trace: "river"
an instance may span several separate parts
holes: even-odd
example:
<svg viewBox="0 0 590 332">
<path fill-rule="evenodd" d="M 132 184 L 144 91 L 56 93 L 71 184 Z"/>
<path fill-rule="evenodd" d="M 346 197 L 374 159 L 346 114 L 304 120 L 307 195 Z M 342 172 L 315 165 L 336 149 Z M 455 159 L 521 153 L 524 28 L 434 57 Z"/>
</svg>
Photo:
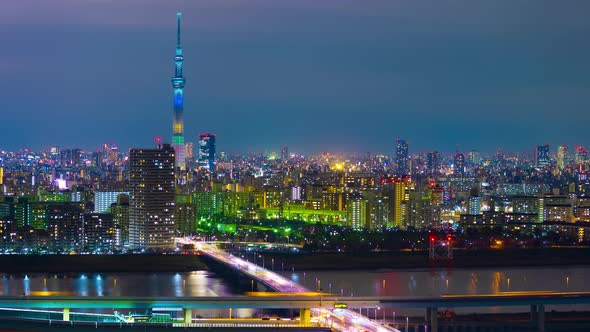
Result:
<svg viewBox="0 0 590 332">
<path fill-rule="evenodd" d="M 361 296 L 377 295 L 382 296 L 424 296 L 446 294 L 492 294 L 504 292 L 527 291 L 590 291 L 590 267 L 580 266 L 569 267 L 543 267 L 521 268 L 411 270 L 369 271 L 314 271 L 310 272 L 294 271 L 276 271 L 313 290 L 320 288 L 325 292 L 330 292 L 344 298 L 352 295 Z M 117 273 L 87 274 L 83 273 L 63 274 L 4 274 L 1 279 L 0 295 L 34 295 L 40 292 L 58 292 L 62 294 L 85 296 L 225 296 L 238 294 L 239 290 L 227 281 L 209 271 L 196 271 L 188 273 Z M 525 311 L 529 308 L 492 308 L 484 311 L 495 312 Z M 559 310 L 590 310 L 589 306 L 570 305 L 559 307 Z M 220 317 L 227 314 L 222 309 L 200 313 L 204 316 Z M 245 317 L 252 314 L 252 310 L 235 310 L 233 315 Z M 474 312 L 476 309 L 468 308 L 456 312 Z"/>
</svg>

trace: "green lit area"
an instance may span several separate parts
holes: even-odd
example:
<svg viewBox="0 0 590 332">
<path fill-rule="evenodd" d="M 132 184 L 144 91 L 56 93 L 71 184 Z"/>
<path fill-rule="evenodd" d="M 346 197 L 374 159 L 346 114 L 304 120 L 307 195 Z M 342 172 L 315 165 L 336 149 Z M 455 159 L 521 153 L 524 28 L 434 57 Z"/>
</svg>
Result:
<svg viewBox="0 0 590 332">
<path fill-rule="evenodd" d="M 235 224 L 227 224 L 221 223 L 216 225 L 218 231 L 224 233 L 235 233 L 237 230 L 237 225 Z"/>
<path fill-rule="evenodd" d="M 39 201 L 44 202 L 68 202 L 70 201 L 70 197 L 61 193 L 46 193 L 39 195 Z"/>
<path fill-rule="evenodd" d="M 173 138 L 173 144 L 176 145 L 180 145 L 184 144 L 184 137 L 180 135 L 174 135 Z"/>
<path fill-rule="evenodd" d="M 346 211 L 318 210 L 304 208 L 299 205 L 293 206 L 288 206 L 282 210 L 282 215 L 283 219 L 292 220 L 300 220 L 311 223 L 320 222 L 325 222 L 337 224 L 344 222 L 346 215 Z M 265 219 L 279 219 L 281 214 L 280 209 L 278 208 L 268 208 L 260 210 Z"/>
</svg>

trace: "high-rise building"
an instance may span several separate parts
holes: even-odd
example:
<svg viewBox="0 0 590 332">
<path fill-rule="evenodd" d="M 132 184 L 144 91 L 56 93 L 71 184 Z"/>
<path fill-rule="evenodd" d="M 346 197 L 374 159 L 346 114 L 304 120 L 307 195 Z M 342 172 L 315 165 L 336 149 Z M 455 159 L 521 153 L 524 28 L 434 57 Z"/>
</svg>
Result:
<svg viewBox="0 0 590 332">
<path fill-rule="evenodd" d="M 397 138 L 396 141 L 396 155 L 395 159 L 396 163 L 396 171 L 397 175 L 401 176 L 409 174 L 408 164 L 409 160 L 408 149 L 408 144 L 406 140 L 401 139 Z"/>
<path fill-rule="evenodd" d="M 208 133 L 198 134 L 199 149 L 199 153 L 198 162 L 199 166 L 204 168 L 211 172 L 215 172 L 215 164 L 216 142 L 216 135 Z"/>
<path fill-rule="evenodd" d="M 103 154 L 104 152 L 103 160 L 103 164 L 107 166 L 110 166 L 115 165 L 118 159 L 119 155 L 118 150 L 118 146 L 114 143 L 109 143 L 111 144 L 104 143 L 103 146 Z"/>
<path fill-rule="evenodd" d="M 193 142 L 187 142 L 185 145 L 185 158 L 186 160 L 190 160 L 193 158 L 193 154 L 194 144 Z"/>
<path fill-rule="evenodd" d="M 164 144 L 155 149 L 131 149 L 129 159 L 129 167 L 130 179 L 129 183 L 130 203 L 129 237 L 130 247 L 134 249 L 162 249 L 174 247 L 175 223 L 175 151 L 169 144 Z"/>
<path fill-rule="evenodd" d="M 79 205 L 67 203 L 61 203 L 47 206 L 48 231 L 50 240 L 51 250 L 57 252 L 68 252 L 82 250 L 84 241 L 84 225 L 83 210 Z"/>
<path fill-rule="evenodd" d="M 396 227 L 405 228 L 407 224 L 406 214 L 407 208 L 406 204 L 409 198 L 408 187 L 408 183 L 397 179 L 384 185 L 384 201 L 388 202 L 389 220 L 388 227 Z"/>
<path fill-rule="evenodd" d="M 469 215 L 477 215 L 481 213 L 481 198 L 479 195 L 479 191 L 475 188 L 471 190 L 471 194 L 468 201 L 468 211 L 467 211 Z"/>
<path fill-rule="evenodd" d="M 588 152 L 585 148 L 584 146 L 579 145 L 575 147 L 576 152 L 575 153 L 575 163 L 577 164 L 581 164 L 585 163 L 588 159 Z"/>
<path fill-rule="evenodd" d="M 84 224 L 83 228 L 84 240 L 84 251 L 94 253 L 107 253 L 113 250 L 114 244 L 114 233 L 113 214 L 93 213 L 84 214 Z"/>
<path fill-rule="evenodd" d="M 285 146 L 281 148 L 281 161 L 287 161 L 289 158 L 288 148 L 289 147 Z"/>
<path fill-rule="evenodd" d="M 505 165 L 505 153 L 503 149 L 502 148 L 498 148 L 496 152 L 496 158 L 497 166 L 500 167 L 504 167 Z"/>
<path fill-rule="evenodd" d="M 177 39 L 176 50 L 174 59 L 175 67 L 174 77 L 172 79 L 174 102 L 173 138 L 172 145 L 175 151 L 175 165 L 182 170 L 184 170 L 186 166 L 185 153 L 184 130 L 183 110 L 184 104 L 184 93 L 185 79 L 183 76 L 183 49 L 181 45 L 181 13 L 177 13 Z"/>
<path fill-rule="evenodd" d="M 563 146 L 559 146 L 557 150 L 557 167 L 560 171 L 564 169 L 566 164 L 567 158 L 568 148 L 567 144 Z"/>
<path fill-rule="evenodd" d="M 538 146 L 537 144 L 536 149 L 536 167 L 542 167 L 550 165 L 551 162 L 549 154 L 549 146 L 550 145 L 547 144 Z"/>
<path fill-rule="evenodd" d="M 368 201 L 360 197 L 354 197 L 348 202 L 347 207 L 347 226 L 357 229 L 368 228 L 370 227 L 370 209 L 368 205 Z"/>
<path fill-rule="evenodd" d="M 439 173 L 440 167 L 440 154 L 437 150 L 433 152 L 429 152 L 427 155 L 427 166 L 428 174 L 431 175 L 436 175 Z"/>
<path fill-rule="evenodd" d="M 474 167 L 478 166 L 481 160 L 480 152 L 476 150 L 471 150 L 468 154 L 468 161 L 471 167 Z"/>
<path fill-rule="evenodd" d="M 457 177 L 463 177 L 465 174 L 465 155 L 461 153 L 457 153 L 454 158 L 453 171 L 454 176 Z"/>
<path fill-rule="evenodd" d="M 113 215 L 114 233 L 114 242 L 115 246 L 121 248 L 129 246 L 129 195 L 125 194 L 117 196 L 117 202 L 111 205 L 111 214 Z"/>
<path fill-rule="evenodd" d="M 189 235 L 197 231 L 196 205 L 189 201 L 179 201 L 177 200 L 175 208 L 175 213 L 176 229 L 180 234 L 185 235 Z"/>
</svg>

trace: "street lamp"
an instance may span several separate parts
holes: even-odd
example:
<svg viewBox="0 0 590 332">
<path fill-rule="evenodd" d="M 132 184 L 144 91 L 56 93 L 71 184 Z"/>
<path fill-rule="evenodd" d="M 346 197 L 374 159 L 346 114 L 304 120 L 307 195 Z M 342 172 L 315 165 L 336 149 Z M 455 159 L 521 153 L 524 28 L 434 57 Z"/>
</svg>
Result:
<svg viewBox="0 0 590 332">
<path fill-rule="evenodd" d="M 272 258 L 271 261 L 271 270 L 274 271 L 274 258 Z"/>
</svg>

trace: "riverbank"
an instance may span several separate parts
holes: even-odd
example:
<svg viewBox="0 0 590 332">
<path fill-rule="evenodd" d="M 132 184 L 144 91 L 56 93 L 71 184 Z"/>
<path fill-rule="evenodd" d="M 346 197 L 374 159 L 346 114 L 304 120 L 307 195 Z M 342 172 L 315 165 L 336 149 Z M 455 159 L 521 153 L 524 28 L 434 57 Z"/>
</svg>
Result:
<svg viewBox="0 0 590 332">
<path fill-rule="evenodd" d="M 193 255 L 168 255 L 146 254 L 128 255 L 123 255 L 0 255 L 0 273 L 28 273 L 43 272 L 50 273 L 73 272 L 183 272 L 208 269 L 207 267 L 201 260 L 199 256 Z"/>
<path fill-rule="evenodd" d="M 590 248 L 541 248 L 543 249 L 463 250 L 454 250 L 453 259 L 447 261 L 429 262 L 428 250 L 412 251 L 378 252 L 362 253 L 314 253 L 302 255 L 296 255 L 277 253 L 262 254 L 267 257 L 267 265 L 274 257 L 275 267 L 284 265 L 285 269 L 308 270 L 369 270 L 392 269 L 409 269 L 437 267 L 471 268 L 520 267 L 545 266 L 590 265 Z"/>
<path fill-rule="evenodd" d="M 480 268 L 584 265 L 590 265 L 590 248 L 545 248 L 541 249 L 466 250 L 455 250 L 452 260 L 439 262 L 434 264 L 428 260 L 428 251 L 406 251 L 358 253 L 316 253 L 294 254 L 272 252 L 260 253 L 264 256 L 267 269 L 273 264 L 276 271 L 279 267 L 285 270 L 355 270 L 414 269 L 437 267 L 466 268 Z M 0 255 L 0 273 L 22 273 L 45 272 L 49 273 L 72 272 L 182 272 L 209 269 L 200 256 L 192 255 L 125 254 L 127 255 Z M 262 259 L 258 258 L 257 263 L 262 265 Z"/>
</svg>

